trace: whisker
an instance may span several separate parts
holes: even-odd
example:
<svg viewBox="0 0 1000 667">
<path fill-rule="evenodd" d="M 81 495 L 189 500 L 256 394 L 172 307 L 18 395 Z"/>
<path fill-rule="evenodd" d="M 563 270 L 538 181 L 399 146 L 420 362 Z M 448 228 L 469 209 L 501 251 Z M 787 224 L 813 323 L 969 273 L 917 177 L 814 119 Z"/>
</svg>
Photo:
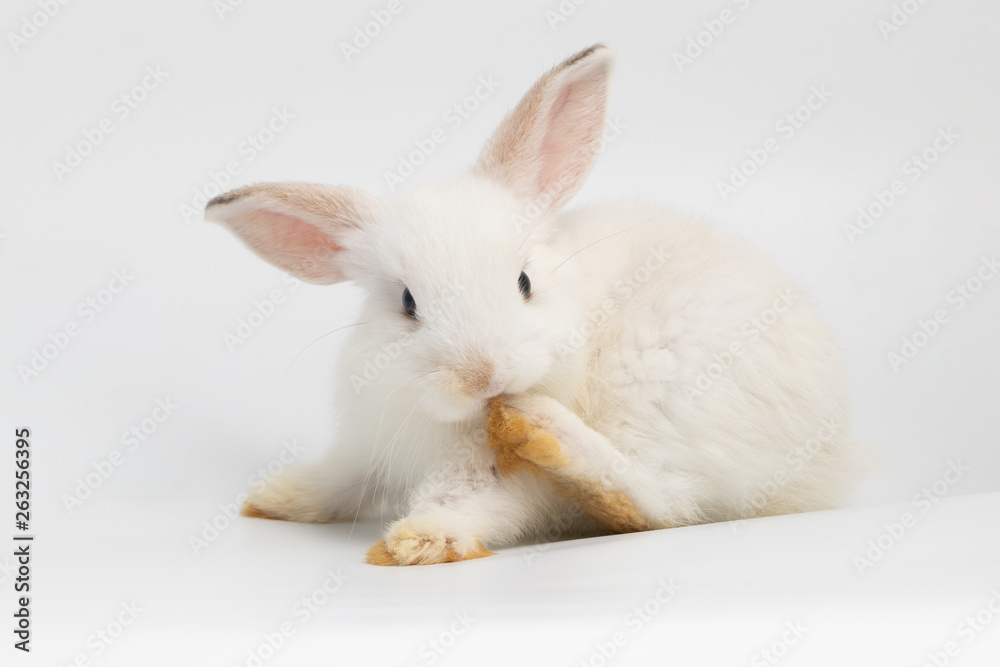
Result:
<svg viewBox="0 0 1000 667">
<path fill-rule="evenodd" d="M 376 470 L 375 463 L 375 456 L 379 449 L 379 438 L 385 414 L 389 400 L 393 394 L 434 371 L 432 371 L 416 377 L 386 394 L 386 396 L 375 437 L 372 443 L 372 454 L 368 464 L 368 472 L 365 477 L 359 496 L 359 500 L 351 530 L 349 534 L 348 539 L 353 535 L 353 531 L 359 517 L 361 508 L 363 504 L 368 484 Z M 377 479 L 376 481 L 376 487 L 373 491 L 373 497 L 377 489 Z"/>
<path fill-rule="evenodd" d="M 584 370 L 583 373 L 588 376 L 610 387 L 614 386 L 602 378 L 598 377 L 598 376 Z"/>
<path fill-rule="evenodd" d="M 537 227 L 547 218 L 544 215 L 539 217 L 539 219 L 535 221 L 534 225 L 529 229 L 525 237 L 522 241 L 518 248 L 519 253 L 523 246 L 532 235 Z"/>
<path fill-rule="evenodd" d="M 290 369 L 301 355 L 313 345 L 324 338 L 340 331 L 357 326 L 369 324 L 367 322 L 359 322 L 343 326 L 326 333 L 317 338 L 310 343 L 298 353 L 295 356 L 286 368 L 275 385 L 275 388 L 282 382 Z"/>
<path fill-rule="evenodd" d="M 379 467 L 379 471 L 375 476 L 375 486 L 373 489 L 373 495 L 377 495 L 378 486 L 380 478 L 387 477 L 383 472 L 389 469 L 398 445 L 401 440 L 399 436 L 406 426 L 409 419 L 417 409 L 423 402 L 422 396 L 401 422 L 399 427 L 396 432 L 390 440 L 385 450 L 376 463 Z M 381 510 L 384 513 L 385 499 L 389 480 L 385 478 L 383 486 L 383 501 Z M 381 517 L 384 523 L 384 514 Z"/>
<path fill-rule="evenodd" d="M 647 221 L 631 227 L 611 234 L 596 240 L 579 249 L 564 260 L 545 276 L 545 278 L 550 276 L 563 265 L 571 259 L 585 250 L 599 243 L 614 237 L 634 230 L 649 223 L 651 221 Z"/>
</svg>

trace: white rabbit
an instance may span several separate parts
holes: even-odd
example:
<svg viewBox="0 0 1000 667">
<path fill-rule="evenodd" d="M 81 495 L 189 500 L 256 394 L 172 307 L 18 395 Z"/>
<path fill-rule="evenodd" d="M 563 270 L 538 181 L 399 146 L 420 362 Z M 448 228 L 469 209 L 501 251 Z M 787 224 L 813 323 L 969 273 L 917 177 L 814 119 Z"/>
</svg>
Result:
<svg viewBox="0 0 1000 667">
<path fill-rule="evenodd" d="M 829 508 L 841 502 L 857 480 L 863 451 L 850 435 L 848 403 L 839 354 L 826 327 L 782 273 L 746 244 L 656 206 L 621 203 L 559 212 L 582 185 L 601 146 L 614 53 L 600 44 L 580 52 L 545 74 L 501 124 L 470 173 L 449 182 L 380 199 L 353 188 L 291 183 L 251 185 L 213 199 L 205 216 L 226 225 L 261 257 L 303 280 L 324 285 L 352 279 L 367 292 L 360 322 L 349 337 L 336 374 L 339 421 L 336 441 L 325 458 L 288 469 L 254 492 L 243 507 L 245 515 L 313 522 L 352 520 L 382 510 L 398 516 L 367 556 L 372 564 L 434 564 L 491 555 L 488 549 L 535 536 L 642 530 Z"/>
</svg>

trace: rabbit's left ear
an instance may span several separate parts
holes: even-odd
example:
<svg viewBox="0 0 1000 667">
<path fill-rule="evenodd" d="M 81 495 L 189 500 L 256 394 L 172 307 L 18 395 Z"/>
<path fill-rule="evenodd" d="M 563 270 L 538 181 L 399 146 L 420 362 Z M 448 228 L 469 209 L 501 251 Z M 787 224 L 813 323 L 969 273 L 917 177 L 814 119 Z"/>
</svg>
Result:
<svg viewBox="0 0 1000 667">
<path fill-rule="evenodd" d="M 609 83 L 614 61 L 614 52 L 602 45 L 595 45 L 573 56 L 543 75 L 502 123 L 485 147 L 475 167 L 475 172 L 495 180 L 550 212 L 558 210 L 581 188 L 599 152 L 606 123 Z"/>
</svg>

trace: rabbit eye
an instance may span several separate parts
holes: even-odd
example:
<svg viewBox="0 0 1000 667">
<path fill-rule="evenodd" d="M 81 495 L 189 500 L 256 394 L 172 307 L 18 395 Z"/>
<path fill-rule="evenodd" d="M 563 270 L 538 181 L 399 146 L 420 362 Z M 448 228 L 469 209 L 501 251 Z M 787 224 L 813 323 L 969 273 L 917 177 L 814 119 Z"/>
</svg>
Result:
<svg viewBox="0 0 1000 667">
<path fill-rule="evenodd" d="M 518 285 L 524 299 L 527 300 L 531 295 L 531 282 L 526 273 L 522 272 L 521 273 L 518 280 Z"/>
<path fill-rule="evenodd" d="M 404 310 L 407 316 L 413 319 L 417 319 L 416 304 L 414 299 L 408 288 L 404 288 L 402 299 Z"/>
</svg>

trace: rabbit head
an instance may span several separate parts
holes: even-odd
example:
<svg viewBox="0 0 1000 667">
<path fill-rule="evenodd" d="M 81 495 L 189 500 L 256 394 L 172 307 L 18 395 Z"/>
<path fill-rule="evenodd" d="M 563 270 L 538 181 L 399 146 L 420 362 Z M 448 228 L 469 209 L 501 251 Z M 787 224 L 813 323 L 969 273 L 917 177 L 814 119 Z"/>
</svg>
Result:
<svg viewBox="0 0 1000 667">
<path fill-rule="evenodd" d="M 598 44 L 568 59 L 539 79 L 488 141 L 471 172 L 448 182 L 379 198 L 351 187 L 290 183 L 268 183 L 241 188 L 211 200 L 205 217 L 224 224 L 262 258 L 304 281 L 323 285 L 352 280 L 367 292 L 363 318 L 368 340 L 407 340 L 405 359 L 396 365 L 394 383 L 416 391 L 431 414 L 442 421 L 466 420 L 482 413 L 488 399 L 499 394 L 522 392 L 543 381 L 557 362 L 556 347 L 576 318 L 572 287 L 556 269 L 564 258 L 552 254 L 546 239 L 559 228 L 556 214 L 579 189 L 592 167 L 604 134 L 613 52 Z"/>
</svg>

